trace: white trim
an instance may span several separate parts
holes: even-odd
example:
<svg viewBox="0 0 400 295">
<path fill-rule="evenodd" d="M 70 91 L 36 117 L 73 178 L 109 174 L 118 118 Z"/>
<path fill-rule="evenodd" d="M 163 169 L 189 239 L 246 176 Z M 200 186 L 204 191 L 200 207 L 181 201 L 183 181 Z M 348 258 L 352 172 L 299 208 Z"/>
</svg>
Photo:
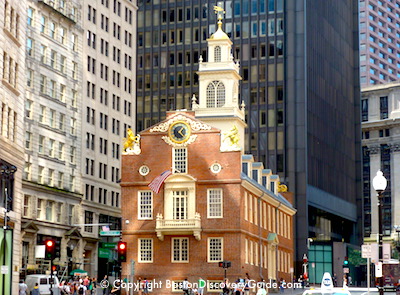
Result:
<svg viewBox="0 0 400 295">
<path fill-rule="evenodd" d="M 223 218 L 223 189 L 221 188 L 209 188 L 211 189 L 207 189 L 207 218 Z M 219 201 L 220 207 L 220 213 L 216 216 L 211 216 L 211 212 L 210 201 L 210 195 L 212 191 L 219 192 L 221 193 L 219 195 L 220 199 L 220 203 Z M 218 205 L 218 203 L 214 203 L 214 205 Z"/>
<path fill-rule="evenodd" d="M 172 172 L 173 174 L 178 173 L 188 173 L 188 151 L 186 147 L 174 147 L 172 153 L 172 161 L 173 167 Z M 178 169 L 176 164 L 176 160 L 175 158 L 178 150 L 185 150 L 184 160 L 181 160 L 180 163 L 185 166 L 185 170 L 187 171 L 182 172 L 181 170 L 183 169 Z"/>
<path fill-rule="evenodd" d="M 181 285 L 182 288 L 183 280 L 172 280 L 171 283 L 172 287 L 171 285 L 171 291 L 175 293 L 183 293 L 183 290 L 179 288 Z M 176 288 L 177 286 L 178 288 Z"/>
<path fill-rule="evenodd" d="M 189 263 L 189 238 L 185 238 L 184 237 L 180 238 L 171 238 L 171 263 Z M 174 240 L 179 240 L 179 258 L 180 260 L 174 260 Z M 185 240 L 187 241 L 187 250 L 186 248 L 187 254 L 187 260 L 181 260 L 183 251 L 182 246 L 182 241 Z"/>
<path fill-rule="evenodd" d="M 153 263 L 154 249 L 154 243 L 152 238 L 139 238 L 138 241 L 138 258 L 137 256 L 138 262 L 143 263 Z M 150 249 L 151 259 L 149 260 L 142 260 L 141 258 L 141 254 L 143 250 L 141 247 L 141 241 L 147 241 L 145 240 L 150 241 Z"/>
<path fill-rule="evenodd" d="M 210 288 L 211 286 L 220 287 L 222 282 L 224 282 L 221 280 L 207 280 L 207 292 L 216 293 L 221 293 L 222 289 L 221 288 L 215 289 Z"/>
<path fill-rule="evenodd" d="M 138 202 L 137 200 L 138 207 L 137 205 L 138 210 L 138 214 L 137 216 L 138 220 L 153 220 L 153 192 L 150 190 L 141 190 L 139 191 L 138 192 Z M 141 202 L 142 193 L 149 193 L 148 197 L 150 197 L 150 207 L 151 205 L 150 213 L 151 217 L 142 217 L 142 214 L 141 209 L 143 204 Z"/>
<path fill-rule="evenodd" d="M 216 263 L 222 261 L 223 261 L 224 257 L 224 238 L 222 237 L 208 237 L 207 244 L 207 262 L 210 263 Z M 217 239 L 221 241 L 220 258 L 221 259 L 211 260 L 210 257 L 210 243 L 212 239 Z"/>
</svg>

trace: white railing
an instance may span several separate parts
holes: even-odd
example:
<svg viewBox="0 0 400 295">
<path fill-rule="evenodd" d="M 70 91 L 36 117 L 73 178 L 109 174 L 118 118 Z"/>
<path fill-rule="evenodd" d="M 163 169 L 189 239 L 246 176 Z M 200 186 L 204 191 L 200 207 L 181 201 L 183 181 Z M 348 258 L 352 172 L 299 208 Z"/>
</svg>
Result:
<svg viewBox="0 0 400 295">
<path fill-rule="evenodd" d="M 194 219 L 163 219 L 162 213 L 157 215 L 156 224 L 156 228 L 158 229 L 171 228 L 201 228 L 201 221 L 200 214 L 196 213 Z"/>
</svg>

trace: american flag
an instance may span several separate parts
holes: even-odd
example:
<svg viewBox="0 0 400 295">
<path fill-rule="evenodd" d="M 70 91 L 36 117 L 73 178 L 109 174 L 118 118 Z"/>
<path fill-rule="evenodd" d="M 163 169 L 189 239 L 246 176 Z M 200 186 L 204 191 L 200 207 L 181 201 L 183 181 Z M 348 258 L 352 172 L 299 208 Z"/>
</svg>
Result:
<svg viewBox="0 0 400 295">
<path fill-rule="evenodd" d="M 169 170 L 167 170 L 163 172 L 152 181 L 148 186 L 152 191 L 158 194 L 162 185 L 168 176 L 169 176 L 173 173 Z"/>
</svg>

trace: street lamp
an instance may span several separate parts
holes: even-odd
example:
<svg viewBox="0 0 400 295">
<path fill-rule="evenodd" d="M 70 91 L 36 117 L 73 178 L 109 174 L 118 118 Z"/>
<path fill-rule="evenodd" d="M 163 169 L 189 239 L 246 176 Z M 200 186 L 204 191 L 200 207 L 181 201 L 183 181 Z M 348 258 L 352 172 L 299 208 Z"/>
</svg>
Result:
<svg viewBox="0 0 400 295">
<path fill-rule="evenodd" d="M 10 165 L 6 165 L 4 162 L 0 167 L 1 182 L 0 185 L 0 194 L 3 199 L 4 212 L 3 239 L 4 239 L 3 246 L 3 258 L 2 265 L 8 265 L 6 260 L 7 250 L 7 231 L 9 228 L 8 224 L 9 218 L 6 214 L 12 209 L 13 187 L 12 188 L 14 174 L 17 170 L 16 166 Z M 5 288 L 6 274 L 3 274 L 3 282 L 2 291 L 5 295 Z M 11 268 L 10 266 L 8 272 L 11 273 Z"/>
<path fill-rule="evenodd" d="M 387 185 L 387 181 L 385 177 L 383 176 L 383 172 L 380 170 L 378 170 L 376 175 L 373 179 L 373 186 L 376 191 L 378 194 L 378 209 L 379 231 L 379 235 L 378 239 L 379 249 L 379 261 L 381 261 L 382 257 L 382 244 L 383 232 L 382 211 L 382 205 L 383 191 L 386 189 Z M 382 295 L 384 294 L 383 287 L 383 278 L 382 276 L 379 280 L 379 294 Z"/>
</svg>

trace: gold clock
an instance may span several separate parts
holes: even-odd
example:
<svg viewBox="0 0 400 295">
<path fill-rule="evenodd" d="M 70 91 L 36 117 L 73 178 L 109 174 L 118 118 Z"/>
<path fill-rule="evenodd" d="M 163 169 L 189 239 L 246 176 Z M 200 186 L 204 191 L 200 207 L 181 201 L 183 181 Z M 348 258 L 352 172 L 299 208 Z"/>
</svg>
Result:
<svg viewBox="0 0 400 295">
<path fill-rule="evenodd" d="M 189 125 L 185 122 L 181 121 L 177 121 L 170 125 L 168 132 L 168 134 L 171 140 L 176 143 L 182 143 L 186 142 L 189 138 L 191 134 L 191 130 Z"/>
</svg>

